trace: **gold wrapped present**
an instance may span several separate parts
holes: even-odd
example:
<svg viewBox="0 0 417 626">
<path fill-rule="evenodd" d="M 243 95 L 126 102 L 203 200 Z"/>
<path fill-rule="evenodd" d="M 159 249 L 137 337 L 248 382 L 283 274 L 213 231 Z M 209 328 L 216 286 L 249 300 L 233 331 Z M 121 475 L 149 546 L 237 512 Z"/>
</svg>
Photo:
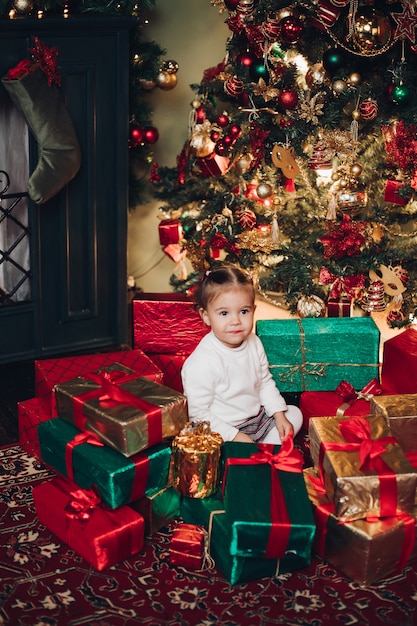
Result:
<svg viewBox="0 0 417 626">
<path fill-rule="evenodd" d="M 316 554 L 324 559 L 331 565 L 360 585 L 370 585 L 401 571 L 406 564 L 417 560 L 417 544 L 416 540 L 417 508 L 414 509 L 413 515 L 369 520 L 358 520 L 341 524 L 334 513 L 334 507 L 320 489 L 320 481 L 317 471 L 312 468 L 304 469 L 304 475 L 308 496 L 313 508 L 316 525 L 316 535 L 313 549 Z"/>
<path fill-rule="evenodd" d="M 189 422 L 174 439 L 172 444 L 171 467 L 171 477 L 173 486 L 181 495 L 193 498 L 205 498 L 213 494 L 219 486 L 219 470 L 221 450 L 223 439 L 218 433 L 212 432 L 208 422 L 203 421 L 199 422 Z"/>
<path fill-rule="evenodd" d="M 61 418 L 83 431 L 93 432 L 105 443 L 114 448 L 125 456 L 129 457 L 158 443 L 164 439 L 177 435 L 188 421 L 187 405 L 185 396 L 170 388 L 142 377 L 118 364 L 101 372 L 90 373 L 55 386 L 55 394 L 58 413 Z"/>
<path fill-rule="evenodd" d="M 311 418 L 309 424 L 310 448 L 311 457 L 315 466 L 318 470 L 329 498 L 334 503 L 336 516 L 344 522 L 372 516 L 377 517 L 395 516 L 400 513 L 412 514 L 417 483 L 417 475 L 402 449 L 392 434 L 384 418 L 380 415 L 370 415 L 366 417 L 339 418 L 335 417 Z"/>
<path fill-rule="evenodd" d="M 387 421 L 392 432 L 405 452 L 417 452 L 417 394 L 398 394 L 371 398 L 370 411 L 375 414 L 382 414 Z"/>
</svg>

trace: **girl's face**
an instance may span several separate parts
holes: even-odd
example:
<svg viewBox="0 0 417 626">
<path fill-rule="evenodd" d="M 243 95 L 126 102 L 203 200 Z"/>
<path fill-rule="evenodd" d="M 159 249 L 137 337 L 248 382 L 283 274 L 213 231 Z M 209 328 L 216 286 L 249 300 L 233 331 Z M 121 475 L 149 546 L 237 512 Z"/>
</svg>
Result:
<svg viewBox="0 0 417 626">
<path fill-rule="evenodd" d="M 253 293 L 251 289 L 239 287 L 229 289 L 225 291 L 219 289 L 219 293 L 212 298 L 208 304 L 206 309 L 201 309 L 200 314 L 204 322 L 210 327 L 217 338 L 226 346 L 230 348 L 239 347 L 252 331 L 253 327 L 255 307 L 253 300 Z"/>
</svg>

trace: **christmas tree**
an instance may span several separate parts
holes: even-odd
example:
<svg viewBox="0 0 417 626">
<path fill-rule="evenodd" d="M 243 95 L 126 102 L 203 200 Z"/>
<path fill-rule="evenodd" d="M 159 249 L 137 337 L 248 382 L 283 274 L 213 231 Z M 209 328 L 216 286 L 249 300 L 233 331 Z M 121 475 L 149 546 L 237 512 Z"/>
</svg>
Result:
<svg viewBox="0 0 417 626">
<path fill-rule="evenodd" d="M 188 291 L 209 267 L 224 261 L 245 267 L 255 275 L 260 294 L 302 316 L 322 316 L 328 304 L 346 298 L 358 303 L 364 311 L 385 310 L 390 326 L 405 326 L 413 320 L 417 303 L 416 225 L 417 147 L 417 100 L 411 95 L 417 79 L 416 15 L 413 1 L 371 0 L 305 0 L 289 3 L 282 0 L 210 0 L 231 30 L 217 66 L 206 69 L 200 84 L 193 85 L 188 139 L 178 155 L 176 168 L 160 167 L 153 172 L 154 194 L 161 201 L 159 235 L 164 251 L 182 267 L 185 255 L 193 268 L 188 274 L 173 272 L 170 282 L 176 291 Z"/>
</svg>

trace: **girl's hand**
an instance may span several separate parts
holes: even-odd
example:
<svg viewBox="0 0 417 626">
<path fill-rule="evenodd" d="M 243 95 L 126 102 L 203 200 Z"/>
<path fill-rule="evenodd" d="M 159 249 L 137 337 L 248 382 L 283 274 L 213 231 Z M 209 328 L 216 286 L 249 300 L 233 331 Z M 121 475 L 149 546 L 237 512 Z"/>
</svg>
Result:
<svg viewBox="0 0 417 626">
<path fill-rule="evenodd" d="M 282 442 L 289 435 L 293 436 L 293 427 L 290 421 L 286 417 L 284 411 L 279 411 L 273 415 L 277 429 Z"/>
</svg>

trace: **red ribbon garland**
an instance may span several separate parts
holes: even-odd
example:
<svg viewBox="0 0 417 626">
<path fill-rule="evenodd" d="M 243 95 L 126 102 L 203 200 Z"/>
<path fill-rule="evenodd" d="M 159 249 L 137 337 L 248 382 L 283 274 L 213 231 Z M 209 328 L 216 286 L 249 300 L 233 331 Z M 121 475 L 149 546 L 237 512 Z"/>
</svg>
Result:
<svg viewBox="0 0 417 626">
<path fill-rule="evenodd" d="M 323 459 L 326 451 L 359 452 L 360 469 L 367 471 L 371 470 L 377 473 L 380 485 L 380 517 L 397 516 L 397 476 L 380 457 L 386 450 L 386 445 L 398 442 L 394 437 L 390 436 L 383 437 L 376 440 L 371 439 L 370 425 L 366 419 L 358 417 L 339 422 L 339 429 L 346 442 L 325 442 L 321 441 L 319 455 L 319 470 L 320 476 L 324 483 Z"/>
<path fill-rule="evenodd" d="M 223 480 L 223 498 L 226 481 L 227 472 L 229 465 L 269 464 L 271 469 L 271 501 L 270 505 L 271 517 L 271 527 L 264 558 L 281 558 L 285 552 L 287 546 L 291 528 L 291 523 L 279 478 L 276 469 L 296 473 L 302 473 L 303 465 L 303 457 L 299 450 L 294 449 L 293 437 L 289 435 L 284 440 L 278 453 L 273 453 L 273 444 L 257 443 L 259 450 L 248 458 L 227 458 Z"/>
<path fill-rule="evenodd" d="M 84 413 L 84 405 L 87 401 L 98 398 L 101 404 L 106 408 L 121 404 L 130 405 L 135 407 L 142 412 L 146 414 L 148 425 L 148 448 L 158 443 L 162 440 L 162 409 L 118 386 L 124 383 L 138 378 L 137 373 L 129 374 L 118 371 L 113 372 L 95 373 L 86 374 L 84 377 L 98 384 L 98 388 L 73 397 L 74 425 L 81 430 L 85 430 L 87 419 Z"/>
<path fill-rule="evenodd" d="M 323 267 L 320 270 L 319 279 L 319 283 L 323 285 L 331 285 L 329 293 L 329 298 L 339 298 L 342 293 L 346 293 L 349 297 L 353 298 L 355 295 L 355 289 L 362 288 L 365 286 L 365 274 L 359 274 L 351 276 L 344 276 L 342 277 L 332 274 L 327 268 Z"/>
</svg>

